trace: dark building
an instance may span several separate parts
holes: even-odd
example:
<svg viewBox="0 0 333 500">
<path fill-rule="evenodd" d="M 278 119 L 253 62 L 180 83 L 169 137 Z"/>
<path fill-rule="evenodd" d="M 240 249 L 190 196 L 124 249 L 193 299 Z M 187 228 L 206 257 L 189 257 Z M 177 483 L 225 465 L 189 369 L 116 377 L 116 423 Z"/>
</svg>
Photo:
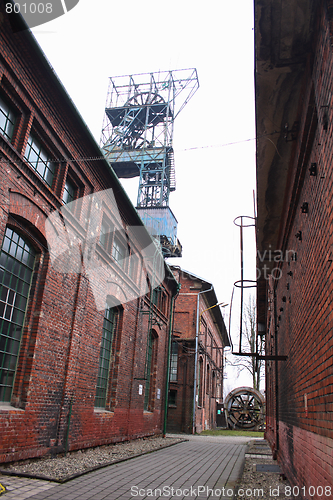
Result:
<svg viewBox="0 0 333 500">
<path fill-rule="evenodd" d="M 333 168 L 332 160 L 333 148 L 333 2 L 329 0 L 291 0 L 279 2 L 275 0 L 255 0 L 256 56 L 257 193 L 258 203 L 257 237 L 258 247 L 257 261 L 258 271 L 258 313 L 259 331 L 265 332 L 267 361 L 266 366 L 266 436 L 278 461 L 291 484 L 299 488 L 300 497 L 317 499 L 332 495 L 333 461 L 333 347 L 332 324 L 333 250 L 332 244 Z"/>
<path fill-rule="evenodd" d="M 13 33 L 2 4 L 0 11 L 0 345 L 0 425 L 1 429 L 0 462 L 10 461 L 99 445 L 163 432 L 168 346 L 171 329 L 170 312 L 178 284 L 155 246 L 118 180 L 29 30 Z"/>
<path fill-rule="evenodd" d="M 224 347 L 231 345 L 229 339 L 213 285 L 189 272 L 173 267 L 174 274 L 181 287 L 175 303 L 174 332 L 173 330 L 170 376 L 169 398 L 167 423 L 169 431 L 190 433 L 215 428 L 217 416 L 218 405 L 223 402 L 223 387 Z"/>
</svg>

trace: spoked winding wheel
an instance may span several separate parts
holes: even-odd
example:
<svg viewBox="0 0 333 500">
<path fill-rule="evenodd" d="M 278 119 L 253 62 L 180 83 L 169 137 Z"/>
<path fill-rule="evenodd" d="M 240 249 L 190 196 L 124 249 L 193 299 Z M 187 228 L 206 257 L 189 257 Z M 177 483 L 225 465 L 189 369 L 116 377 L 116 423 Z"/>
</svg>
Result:
<svg viewBox="0 0 333 500">
<path fill-rule="evenodd" d="M 167 107 L 163 98 L 158 94 L 143 92 L 131 97 L 126 103 L 125 106 L 127 110 L 125 117 L 123 117 L 125 130 L 125 137 L 117 141 L 122 144 L 124 149 L 133 150 L 142 149 L 143 146 L 149 144 L 149 139 L 145 135 L 145 129 L 153 130 L 155 126 L 164 121 L 167 111 Z"/>
<path fill-rule="evenodd" d="M 130 98 L 127 102 L 125 106 L 131 106 L 136 107 L 136 106 L 140 107 L 148 105 L 153 105 L 160 104 L 165 105 L 165 101 L 164 101 L 163 97 L 156 93 L 144 92 L 135 95 Z"/>
<path fill-rule="evenodd" d="M 260 392 L 249 387 L 241 387 L 230 392 L 226 398 L 225 403 L 225 407 L 227 415 L 227 419 L 229 427 L 239 429 L 260 429 L 264 424 L 264 406 L 265 404 L 263 395 Z"/>
</svg>

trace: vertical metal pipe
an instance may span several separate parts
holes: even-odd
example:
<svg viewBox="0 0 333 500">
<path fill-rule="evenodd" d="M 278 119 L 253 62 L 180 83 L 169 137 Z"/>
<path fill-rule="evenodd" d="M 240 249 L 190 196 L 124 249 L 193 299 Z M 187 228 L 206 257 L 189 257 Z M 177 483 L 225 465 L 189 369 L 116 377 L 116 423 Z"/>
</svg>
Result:
<svg viewBox="0 0 333 500">
<path fill-rule="evenodd" d="M 276 409 L 275 415 L 276 417 L 276 445 L 275 452 L 277 453 L 279 450 L 279 383 L 278 379 L 279 375 L 278 365 L 278 361 L 276 358 L 275 363 L 275 387 Z M 275 345 L 275 355 L 278 356 L 278 337 L 277 314 L 277 302 L 276 285 L 275 281 L 273 286 L 274 290 L 274 311 Z"/>
<path fill-rule="evenodd" d="M 242 332 L 243 312 L 243 284 L 244 286 L 243 280 L 244 280 L 243 276 L 244 272 L 243 263 L 243 217 L 241 217 L 240 234 L 240 243 L 241 263 L 241 297 L 240 318 L 240 322 L 239 343 L 239 353 L 243 352 L 242 351 L 241 349 L 242 345 Z"/>
<path fill-rule="evenodd" d="M 71 418 L 72 414 L 73 400 L 73 395 L 70 402 L 70 404 L 69 413 L 67 427 L 66 435 L 65 446 L 65 453 L 69 452 L 68 451 L 68 448 L 69 434 Z"/>
</svg>

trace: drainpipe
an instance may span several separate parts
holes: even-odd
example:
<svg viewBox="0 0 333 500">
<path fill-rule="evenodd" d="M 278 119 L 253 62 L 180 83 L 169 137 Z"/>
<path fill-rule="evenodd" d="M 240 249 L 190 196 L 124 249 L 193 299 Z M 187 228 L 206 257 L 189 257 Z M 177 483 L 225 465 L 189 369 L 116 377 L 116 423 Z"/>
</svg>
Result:
<svg viewBox="0 0 333 500">
<path fill-rule="evenodd" d="M 70 359 L 73 346 L 74 330 L 80 289 L 82 280 L 82 272 L 80 272 L 78 276 L 73 307 L 73 315 L 70 328 L 65 362 L 61 401 L 58 416 L 56 446 L 59 447 L 62 438 L 61 433 L 62 422 L 65 411 L 65 406 L 69 404 L 68 417 L 65 434 L 65 444 L 63 447 L 67 454 L 68 448 L 69 431 L 72 413 L 73 399 L 75 395 L 75 387 L 73 386 L 68 388 L 68 381 L 70 377 Z M 71 398 L 69 402 L 67 400 L 67 394 L 70 390 L 71 394 Z"/>
<path fill-rule="evenodd" d="M 201 294 L 209 292 L 213 290 L 213 286 L 211 286 L 211 288 L 207 290 L 202 291 L 197 293 L 197 309 L 196 328 L 195 351 L 194 377 L 194 382 L 193 403 L 192 426 L 192 434 L 195 434 L 195 427 L 196 407 L 196 393 L 197 377 L 197 373 L 198 351 L 198 345 L 199 325 L 199 321 L 200 317 L 199 310 L 199 304 L 200 296 Z"/>
<path fill-rule="evenodd" d="M 167 415 L 168 407 L 169 385 L 171 355 L 172 335 L 174 319 L 174 303 L 179 293 L 180 287 L 181 287 L 180 283 L 177 283 L 177 289 L 175 294 L 171 297 L 170 318 L 169 324 L 168 341 L 167 365 L 166 381 L 165 388 L 165 397 L 164 399 L 165 403 L 164 410 L 163 433 L 163 437 L 166 437 Z"/>
</svg>

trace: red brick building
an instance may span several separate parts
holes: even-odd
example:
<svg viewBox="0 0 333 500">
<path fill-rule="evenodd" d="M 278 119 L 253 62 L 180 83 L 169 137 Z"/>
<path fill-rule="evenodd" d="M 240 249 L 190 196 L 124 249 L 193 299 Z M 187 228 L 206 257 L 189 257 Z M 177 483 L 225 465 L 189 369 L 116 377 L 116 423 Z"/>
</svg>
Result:
<svg viewBox="0 0 333 500">
<path fill-rule="evenodd" d="M 181 287 L 175 303 L 175 312 L 171 359 L 169 396 L 167 426 L 169 431 L 192 433 L 216 427 L 217 405 L 223 402 L 223 389 L 224 347 L 230 345 L 229 339 L 213 285 L 193 274 L 176 267 L 172 267 L 175 276 Z"/>
<path fill-rule="evenodd" d="M 153 287 L 156 262 L 142 259 L 142 253 L 152 242 L 137 213 L 66 92 L 30 32 L 26 30 L 13 33 L 2 6 L 0 12 L 0 350 L 0 462 L 9 461 L 98 445 L 162 432 L 165 400 L 168 344 L 171 330 L 170 311 L 178 284 L 162 258 L 165 279 L 157 288 Z M 95 194 L 112 189 L 115 204 L 97 204 Z M 47 238 L 47 222 L 59 239 L 52 258 Z M 142 227 L 130 237 L 128 228 L 132 226 Z M 61 231 L 68 239 L 68 246 L 63 249 Z M 98 266 L 97 280 L 92 277 Z M 74 202 L 84 196 L 84 202 Z M 94 227 L 91 215 L 94 210 Z"/>
<path fill-rule="evenodd" d="M 333 245 L 333 166 L 332 162 L 333 146 L 333 2 L 329 0 L 306 0 L 278 2 L 274 0 L 255 0 L 256 51 L 256 81 L 258 240 L 258 318 L 260 330 L 266 332 L 266 353 L 273 358 L 266 362 L 266 436 L 284 472 L 301 497 L 318 499 L 324 496 L 331 497 L 333 490 L 333 338 L 332 333 Z"/>
</svg>

